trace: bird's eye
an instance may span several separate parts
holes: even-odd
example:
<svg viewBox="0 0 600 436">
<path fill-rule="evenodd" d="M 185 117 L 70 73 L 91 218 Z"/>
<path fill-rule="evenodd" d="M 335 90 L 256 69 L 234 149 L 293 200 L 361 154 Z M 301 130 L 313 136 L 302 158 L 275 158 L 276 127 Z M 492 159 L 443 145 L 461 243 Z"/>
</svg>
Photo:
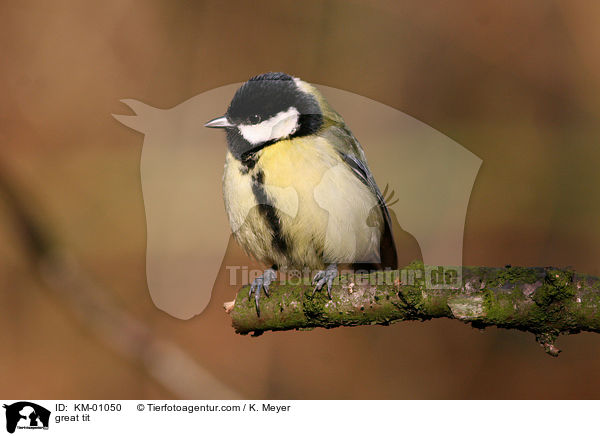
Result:
<svg viewBox="0 0 600 436">
<path fill-rule="evenodd" d="M 251 124 L 255 124 L 260 123 L 261 119 L 261 116 L 257 114 L 256 114 L 249 116 L 249 120 Z"/>
</svg>

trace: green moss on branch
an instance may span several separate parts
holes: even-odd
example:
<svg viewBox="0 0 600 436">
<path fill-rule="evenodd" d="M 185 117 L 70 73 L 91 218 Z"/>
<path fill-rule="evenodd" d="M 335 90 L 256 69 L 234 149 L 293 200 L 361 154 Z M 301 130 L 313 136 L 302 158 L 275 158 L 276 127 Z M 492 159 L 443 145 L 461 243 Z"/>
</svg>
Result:
<svg viewBox="0 0 600 436">
<path fill-rule="evenodd" d="M 547 353 L 554 356 L 560 352 L 553 343 L 560 334 L 573 334 L 582 331 L 600 332 L 600 279 L 565 269 L 512 267 L 498 268 L 479 267 L 445 268 L 430 268 L 416 262 L 401 271 L 378 272 L 367 275 L 343 275 L 338 278 L 332 292 L 332 300 L 328 299 L 325 292 L 312 293 L 312 285 L 271 284 L 270 297 L 261 298 L 261 318 L 257 317 L 253 299 L 248 298 L 247 287 L 241 289 L 233 307 L 228 306 L 236 332 L 242 334 L 252 333 L 259 334 L 269 330 L 311 329 L 317 327 L 328 328 L 361 325 L 384 325 L 407 320 L 425 320 L 442 317 L 456 319 L 479 328 L 494 326 L 531 332 Z"/>
</svg>

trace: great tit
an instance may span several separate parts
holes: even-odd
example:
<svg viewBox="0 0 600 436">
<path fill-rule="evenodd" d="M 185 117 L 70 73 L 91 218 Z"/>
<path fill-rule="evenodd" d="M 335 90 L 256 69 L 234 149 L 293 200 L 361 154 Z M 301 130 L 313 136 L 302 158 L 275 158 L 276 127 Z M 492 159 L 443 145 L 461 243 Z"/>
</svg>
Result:
<svg viewBox="0 0 600 436">
<path fill-rule="evenodd" d="M 332 109 L 318 90 L 308 83 L 284 73 L 271 72 L 252 77 L 237 90 L 225 114 L 206 123 L 206 127 L 225 129 L 228 147 L 223 180 L 223 191 L 226 210 L 236 240 L 247 253 L 270 267 L 251 283 L 249 297 L 254 293 L 257 313 L 260 318 L 260 295 L 263 288 L 268 298 L 269 285 L 276 279 L 276 271 L 281 268 L 318 270 L 313 279 L 314 293 L 326 284 L 330 300 L 332 284 L 338 273 L 337 265 L 341 263 L 375 265 L 379 268 L 397 268 L 397 255 L 392 233 L 392 225 L 385 201 L 369 169 L 361 146 L 339 114 Z"/>
</svg>

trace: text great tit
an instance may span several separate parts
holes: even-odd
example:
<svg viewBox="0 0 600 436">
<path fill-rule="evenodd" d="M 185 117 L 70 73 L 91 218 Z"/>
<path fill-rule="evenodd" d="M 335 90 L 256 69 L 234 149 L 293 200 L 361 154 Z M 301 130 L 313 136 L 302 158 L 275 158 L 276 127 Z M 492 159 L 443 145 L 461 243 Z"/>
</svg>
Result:
<svg viewBox="0 0 600 436">
<path fill-rule="evenodd" d="M 271 73 L 254 76 L 237 90 L 224 116 L 209 121 L 205 126 L 225 129 L 228 147 L 223 180 L 223 192 L 226 211 L 236 240 L 247 253 L 270 267 L 251 284 L 249 297 L 255 294 L 256 310 L 260 317 L 259 297 L 263 288 L 266 296 L 279 268 L 319 270 L 313 278 L 316 292 L 326 284 L 330 299 L 332 282 L 338 274 L 337 265 L 343 263 L 381 268 L 397 268 L 397 255 L 392 232 L 392 225 L 385 201 L 368 167 L 363 150 L 339 114 L 332 109 L 318 90 L 308 83 L 284 73 Z"/>
</svg>

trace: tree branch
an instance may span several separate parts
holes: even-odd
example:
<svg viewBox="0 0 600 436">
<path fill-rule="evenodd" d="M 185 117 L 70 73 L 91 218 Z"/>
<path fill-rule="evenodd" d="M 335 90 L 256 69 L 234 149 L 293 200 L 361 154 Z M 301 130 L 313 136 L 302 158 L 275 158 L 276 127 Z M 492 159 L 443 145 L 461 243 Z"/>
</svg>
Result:
<svg viewBox="0 0 600 436">
<path fill-rule="evenodd" d="M 317 327 L 331 328 L 342 326 L 371 325 L 387 325 L 401 321 L 440 318 L 457 319 L 478 328 L 490 326 L 531 332 L 547 353 L 556 357 L 560 351 L 553 343 L 560 334 L 573 334 L 582 331 L 600 332 L 600 279 L 565 269 L 533 267 L 462 267 L 462 278 L 456 277 L 456 285 L 430 286 L 435 275 L 421 263 L 415 262 L 403 270 L 373 273 L 369 275 L 341 275 L 332 291 L 333 299 L 329 300 L 325 291 L 317 292 L 313 297 L 311 285 L 273 284 L 269 291 L 270 297 L 261 297 L 261 318 L 257 317 L 253 299 L 248 299 L 248 287 L 241 288 L 235 302 L 226 303 L 226 309 L 231 316 L 236 333 L 245 334 L 252 332 L 256 335 L 269 330 L 311 329 Z M 456 268 L 445 268 L 441 276 L 445 278 L 449 271 L 461 271 Z"/>
</svg>

